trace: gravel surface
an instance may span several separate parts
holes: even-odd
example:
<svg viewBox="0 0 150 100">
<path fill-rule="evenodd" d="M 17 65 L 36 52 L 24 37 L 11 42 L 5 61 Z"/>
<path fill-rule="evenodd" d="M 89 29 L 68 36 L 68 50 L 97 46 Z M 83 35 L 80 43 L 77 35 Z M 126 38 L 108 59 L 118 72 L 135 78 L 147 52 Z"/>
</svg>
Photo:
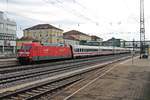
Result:
<svg viewBox="0 0 150 100">
<path fill-rule="evenodd" d="M 115 68 L 102 77 L 98 79 L 91 84 L 86 87 L 75 94 L 68 99 L 66 100 L 150 100 L 150 59 L 145 59 L 139 60 L 141 59 L 135 59 L 133 64 L 132 65 L 132 61 L 130 61 L 118 64 Z M 64 90 L 63 93 L 57 94 L 59 95 L 53 98 L 55 100 L 62 100 L 68 96 L 69 95 L 76 91 L 76 88 L 79 88 L 78 85 L 76 85 L 72 87 L 72 88 Z M 81 88 L 82 87 L 84 86 L 79 87 Z M 60 97 L 59 99 L 57 98 Z"/>
</svg>

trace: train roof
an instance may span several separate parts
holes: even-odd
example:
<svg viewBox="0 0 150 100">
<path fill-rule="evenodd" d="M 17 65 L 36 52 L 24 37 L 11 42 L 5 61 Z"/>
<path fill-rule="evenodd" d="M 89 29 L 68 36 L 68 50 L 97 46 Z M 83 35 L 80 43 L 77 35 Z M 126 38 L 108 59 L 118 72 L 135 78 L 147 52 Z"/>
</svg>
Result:
<svg viewBox="0 0 150 100">
<path fill-rule="evenodd" d="M 112 48 L 116 49 L 125 50 L 123 49 L 129 50 L 129 48 L 123 48 L 119 47 L 107 46 L 93 46 L 79 45 L 73 45 L 73 48 L 77 48 L 90 49 L 114 49 Z"/>
</svg>

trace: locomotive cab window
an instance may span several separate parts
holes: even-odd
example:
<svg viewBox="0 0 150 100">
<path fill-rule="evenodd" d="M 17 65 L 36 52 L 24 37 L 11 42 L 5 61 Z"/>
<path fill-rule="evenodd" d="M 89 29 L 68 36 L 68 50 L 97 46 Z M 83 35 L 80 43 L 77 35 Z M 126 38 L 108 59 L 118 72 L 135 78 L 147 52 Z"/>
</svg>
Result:
<svg viewBox="0 0 150 100">
<path fill-rule="evenodd" d="M 33 47 L 30 45 L 23 45 L 21 49 L 24 50 L 29 50 Z"/>
</svg>

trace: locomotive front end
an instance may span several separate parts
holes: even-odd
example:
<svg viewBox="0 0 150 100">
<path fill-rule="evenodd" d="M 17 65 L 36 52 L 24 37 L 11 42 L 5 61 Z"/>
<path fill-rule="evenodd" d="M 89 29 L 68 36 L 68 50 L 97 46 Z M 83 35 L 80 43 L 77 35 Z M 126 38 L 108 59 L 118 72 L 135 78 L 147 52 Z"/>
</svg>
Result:
<svg viewBox="0 0 150 100">
<path fill-rule="evenodd" d="M 31 62 L 31 51 L 30 51 L 32 47 L 32 45 L 28 44 L 23 44 L 21 48 L 18 52 L 17 56 L 18 60 L 20 63 L 24 63 Z"/>
</svg>

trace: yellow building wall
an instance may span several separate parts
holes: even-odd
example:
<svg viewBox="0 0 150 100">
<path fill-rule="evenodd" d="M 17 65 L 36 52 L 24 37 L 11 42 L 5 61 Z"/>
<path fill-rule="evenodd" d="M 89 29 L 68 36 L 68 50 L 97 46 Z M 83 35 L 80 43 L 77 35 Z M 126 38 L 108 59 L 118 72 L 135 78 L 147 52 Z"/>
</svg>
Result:
<svg viewBox="0 0 150 100">
<path fill-rule="evenodd" d="M 42 42 L 57 43 L 63 43 L 63 31 L 51 29 L 47 29 L 43 30 L 44 29 L 40 30 L 33 30 L 29 31 L 31 30 L 27 31 L 24 31 L 24 36 L 27 37 L 32 37 L 33 39 L 37 39 Z"/>
</svg>

